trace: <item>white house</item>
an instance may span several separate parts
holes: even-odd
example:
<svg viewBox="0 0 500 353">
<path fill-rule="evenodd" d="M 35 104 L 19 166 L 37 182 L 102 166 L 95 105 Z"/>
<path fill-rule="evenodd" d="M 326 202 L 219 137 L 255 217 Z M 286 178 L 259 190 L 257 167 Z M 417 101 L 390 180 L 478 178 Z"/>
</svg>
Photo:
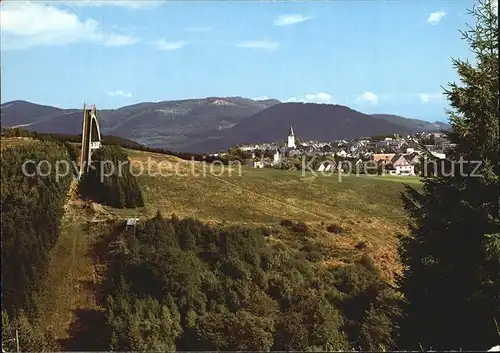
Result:
<svg viewBox="0 0 500 353">
<path fill-rule="evenodd" d="M 335 154 L 337 154 L 337 156 L 344 158 L 348 155 L 347 154 L 344 150 L 341 150 Z"/>
<path fill-rule="evenodd" d="M 295 138 L 294 134 L 293 127 L 290 127 L 290 131 L 288 136 L 288 140 L 287 147 L 290 148 L 296 148 L 295 142 Z"/>
<path fill-rule="evenodd" d="M 321 163 L 318 169 L 318 172 L 327 172 L 331 170 L 333 166 L 333 162 L 325 161 Z"/>
<path fill-rule="evenodd" d="M 274 164 L 278 164 L 280 162 L 281 158 L 279 150 L 277 149 L 275 152 L 275 153 L 273 157 L 273 162 Z"/>
<path fill-rule="evenodd" d="M 406 159 L 403 155 L 397 155 L 391 160 L 392 170 L 396 172 L 390 174 L 403 175 L 415 175 L 414 170 L 414 165 L 413 165 L 408 161 Z"/>
<path fill-rule="evenodd" d="M 264 168 L 264 163 L 261 159 L 261 161 L 252 161 L 250 162 L 250 166 L 252 166 L 254 168 Z"/>
<path fill-rule="evenodd" d="M 444 159 L 446 158 L 446 154 L 442 153 L 435 152 L 431 152 L 432 155 L 440 159 Z"/>
<path fill-rule="evenodd" d="M 406 158 L 410 163 L 410 164 L 415 165 L 420 164 L 421 159 L 421 155 L 417 153 L 413 153 L 415 154 L 407 155 Z"/>
</svg>

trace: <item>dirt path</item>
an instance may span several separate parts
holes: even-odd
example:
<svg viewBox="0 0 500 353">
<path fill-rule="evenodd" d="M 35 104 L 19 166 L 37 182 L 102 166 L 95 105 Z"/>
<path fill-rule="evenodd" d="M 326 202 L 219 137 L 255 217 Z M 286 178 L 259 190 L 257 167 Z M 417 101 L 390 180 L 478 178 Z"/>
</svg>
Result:
<svg viewBox="0 0 500 353">
<path fill-rule="evenodd" d="M 96 296 L 96 288 L 98 284 L 95 268 L 95 260 L 93 254 L 93 246 L 96 240 L 94 235 L 87 231 L 86 213 L 82 206 L 82 202 L 77 200 L 76 189 L 76 181 L 72 182 L 69 193 L 69 199 L 65 207 L 65 213 L 62 220 L 61 233 L 52 253 L 47 276 L 40 299 L 43 326 L 52 332 L 61 345 L 62 350 L 66 351 L 73 350 L 88 350 L 81 342 L 75 342 L 75 338 L 85 330 L 86 322 L 98 321 L 103 310 L 98 304 Z M 86 342 L 91 343 L 88 337 Z"/>
</svg>

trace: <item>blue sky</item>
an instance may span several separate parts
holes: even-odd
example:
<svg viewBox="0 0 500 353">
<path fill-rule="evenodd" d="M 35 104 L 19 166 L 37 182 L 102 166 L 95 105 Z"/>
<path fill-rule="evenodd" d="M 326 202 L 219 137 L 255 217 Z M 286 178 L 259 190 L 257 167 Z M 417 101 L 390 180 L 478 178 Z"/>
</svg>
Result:
<svg viewBox="0 0 500 353">
<path fill-rule="evenodd" d="M 299 2 L 241 1 L 142 2 L 136 1 L 30 2 L 2 1 L 1 10 L 2 102 L 19 99 L 66 108 L 81 108 L 84 101 L 96 104 L 98 108 L 115 108 L 139 102 L 218 96 L 270 97 L 285 101 L 304 101 L 343 104 L 366 113 L 390 113 L 429 120 L 445 120 L 446 101 L 442 95 L 441 86 L 458 79 L 451 63 L 451 57 L 468 58 L 470 53 L 458 30 L 473 22 L 465 13 L 475 2 L 471 0 L 434 1 L 424 0 Z"/>
</svg>

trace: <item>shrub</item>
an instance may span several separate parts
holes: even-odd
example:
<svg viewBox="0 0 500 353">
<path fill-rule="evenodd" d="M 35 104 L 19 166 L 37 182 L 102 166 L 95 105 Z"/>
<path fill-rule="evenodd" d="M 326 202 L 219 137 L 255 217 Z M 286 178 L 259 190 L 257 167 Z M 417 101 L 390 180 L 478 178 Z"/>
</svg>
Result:
<svg viewBox="0 0 500 353">
<path fill-rule="evenodd" d="M 367 247 L 367 243 L 365 241 L 361 241 L 359 242 L 355 245 L 355 247 L 356 249 L 361 250 L 366 248 Z"/>
<path fill-rule="evenodd" d="M 306 233 L 308 230 L 308 225 L 303 222 L 299 222 L 297 223 L 292 225 L 292 230 L 296 232 L 302 233 Z"/>
<path fill-rule="evenodd" d="M 301 251 L 308 252 L 314 251 L 314 245 L 309 242 L 307 242 L 301 249 Z"/>
<path fill-rule="evenodd" d="M 260 230 L 262 234 L 266 237 L 270 236 L 273 233 L 271 228 L 266 227 L 262 227 Z"/>
<path fill-rule="evenodd" d="M 367 254 L 363 254 L 359 260 L 357 262 L 369 270 L 374 270 L 375 268 L 375 263 L 373 259 Z"/>
<path fill-rule="evenodd" d="M 311 261 L 312 262 L 318 262 L 323 260 L 323 256 L 320 252 L 316 251 L 312 251 L 307 254 L 307 260 Z"/>
<path fill-rule="evenodd" d="M 286 227 L 290 227 L 294 225 L 294 222 L 292 220 L 288 219 L 283 219 L 282 221 L 281 219 L 280 225 Z"/>
<path fill-rule="evenodd" d="M 336 224 L 331 224 L 327 227 L 327 231 L 331 233 L 338 234 L 344 233 L 342 232 L 344 231 L 343 229 L 340 225 Z"/>
</svg>

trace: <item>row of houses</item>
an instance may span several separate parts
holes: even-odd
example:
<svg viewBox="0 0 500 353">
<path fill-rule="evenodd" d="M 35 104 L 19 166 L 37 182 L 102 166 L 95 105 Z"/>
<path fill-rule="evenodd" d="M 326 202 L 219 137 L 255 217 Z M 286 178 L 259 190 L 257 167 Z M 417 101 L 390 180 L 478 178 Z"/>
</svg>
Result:
<svg viewBox="0 0 500 353">
<path fill-rule="evenodd" d="M 439 158 L 445 158 L 445 150 L 453 147 L 442 133 L 418 133 L 413 135 L 401 136 L 396 134 L 383 138 L 359 138 L 351 140 L 326 141 L 310 141 L 297 143 L 293 128 L 290 128 L 286 144 L 268 143 L 245 145 L 237 147 L 246 153 L 251 153 L 250 165 L 256 168 L 262 168 L 266 166 L 281 166 L 287 162 L 298 157 L 310 157 L 319 156 L 323 159 L 328 159 L 356 161 L 376 161 L 384 164 L 384 168 L 389 169 L 391 173 L 398 175 L 414 174 L 414 166 L 419 163 L 422 145 L 426 143 L 425 148 Z M 319 168 L 328 168 L 320 166 Z"/>
<path fill-rule="evenodd" d="M 377 170 L 382 170 L 389 173 L 391 175 L 411 176 L 420 174 L 420 170 L 416 171 L 417 166 L 420 166 L 422 162 L 423 154 L 419 152 L 412 152 L 414 153 L 400 154 L 373 154 L 368 162 L 361 159 L 353 161 L 349 161 L 351 164 L 351 170 L 361 167 L 365 163 L 370 162 L 371 167 L 377 167 Z M 317 170 L 319 172 L 327 172 L 331 171 L 337 167 L 337 165 L 334 161 L 325 161 L 320 164 Z M 445 159 L 445 155 L 441 153 L 432 153 L 436 159 Z M 340 161 L 339 164 L 345 164 L 347 161 Z"/>
<path fill-rule="evenodd" d="M 338 167 L 350 165 L 351 170 L 361 167 L 370 162 L 370 167 L 379 171 L 383 171 L 393 175 L 407 176 L 418 175 L 420 171 L 418 167 L 422 164 L 423 153 L 420 151 L 408 151 L 408 153 L 394 153 L 372 154 L 369 159 L 347 159 L 337 158 L 339 165 L 332 158 L 324 160 L 316 167 L 318 172 L 327 172 L 332 171 Z M 274 167 L 281 167 L 283 162 L 288 160 L 282 157 L 277 149 L 274 158 L 262 158 L 258 160 L 250 159 L 248 165 L 255 168 Z M 436 159 L 445 159 L 446 155 L 442 153 L 431 152 Z"/>
<path fill-rule="evenodd" d="M 423 142 L 432 142 L 432 144 L 427 144 L 425 148 L 438 153 L 443 153 L 447 148 L 453 147 L 442 133 L 420 133 L 412 135 L 387 137 L 381 140 L 376 140 L 368 138 L 361 138 L 350 140 L 342 140 L 327 142 L 311 141 L 296 143 L 293 128 L 290 128 L 290 132 L 288 136 L 288 142 L 280 146 L 276 143 L 266 143 L 246 145 L 239 146 L 239 149 L 246 152 L 265 151 L 279 151 L 280 154 L 292 157 L 303 155 L 309 156 L 316 155 L 325 156 L 336 155 L 342 158 L 369 158 L 370 155 L 377 153 L 408 153 L 407 150 L 417 150 Z"/>
</svg>

